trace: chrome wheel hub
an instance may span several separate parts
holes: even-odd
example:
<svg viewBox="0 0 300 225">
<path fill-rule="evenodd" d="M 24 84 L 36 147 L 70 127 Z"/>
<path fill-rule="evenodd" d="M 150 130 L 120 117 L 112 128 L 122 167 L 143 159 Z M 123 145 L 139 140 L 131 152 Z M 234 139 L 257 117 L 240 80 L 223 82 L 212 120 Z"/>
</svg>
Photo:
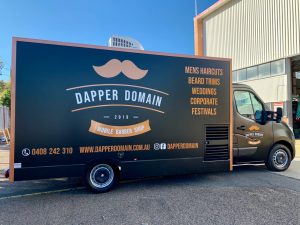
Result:
<svg viewBox="0 0 300 225">
<path fill-rule="evenodd" d="M 95 166 L 92 170 L 90 174 L 90 180 L 92 184 L 96 187 L 100 188 L 104 188 L 111 184 L 114 178 L 114 172 L 112 168 L 108 165 L 102 164 Z"/>
<path fill-rule="evenodd" d="M 273 157 L 273 161 L 276 167 L 280 168 L 284 168 L 287 165 L 288 161 L 288 155 L 286 151 L 282 149 L 278 149 L 274 154 Z"/>
</svg>

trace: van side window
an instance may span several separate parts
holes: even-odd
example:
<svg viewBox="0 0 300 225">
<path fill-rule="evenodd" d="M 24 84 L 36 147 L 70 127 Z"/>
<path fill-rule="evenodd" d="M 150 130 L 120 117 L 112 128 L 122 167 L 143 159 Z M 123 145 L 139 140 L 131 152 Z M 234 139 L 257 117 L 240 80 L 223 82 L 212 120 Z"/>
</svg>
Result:
<svg viewBox="0 0 300 225">
<path fill-rule="evenodd" d="M 263 106 L 262 104 L 257 98 L 254 94 L 250 93 L 251 98 L 254 112 L 258 111 L 262 111 L 263 110 Z"/>
<path fill-rule="evenodd" d="M 238 112 L 242 115 L 250 119 L 253 119 L 254 117 L 254 113 L 251 100 L 250 93 L 246 91 L 235 91 L 234 94 L 236 105 Z"/>
<path fill-rule="evenodd" d="M 247 91 L 235 91 L 234 94 L 237 110 L 241 115 L 254 120 L 254 115 L 257 110 L 261 111 L 262 109 L 263 111 L 263 106 L 261 102 L 259 101 L 255 95 Z"/>
</svg>

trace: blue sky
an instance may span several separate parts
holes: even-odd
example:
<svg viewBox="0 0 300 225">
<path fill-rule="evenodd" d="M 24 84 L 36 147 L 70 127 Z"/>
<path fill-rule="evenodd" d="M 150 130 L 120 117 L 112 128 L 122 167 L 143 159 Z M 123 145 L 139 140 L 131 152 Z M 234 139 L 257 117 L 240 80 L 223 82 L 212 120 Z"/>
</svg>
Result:
<svg viewBox="0 0 300 225">
<path fill-rule="evenodd" d="M 9 77 L 9 72 L 11 61 L 11 40 L 13 36 L 69 42 L 100 45 L 106 46 L 108 40 L 111 35 L 119 35 L 132 37 L 140 41 L 146 50 L 165 52 L 188 54 L 194 54 L 194 49 L 193 18 L 195 14 L 194 0 L 153 0 L 149 1 L 135 0 L 35 0 L 0 0 L 0 58 L 4 63 L 5 67 L 2 72 L 0 79 L 8 81 Z M 218 0 L 197 0 L 198 8 L 198 13 L 204 10 Z"/>
</svg>

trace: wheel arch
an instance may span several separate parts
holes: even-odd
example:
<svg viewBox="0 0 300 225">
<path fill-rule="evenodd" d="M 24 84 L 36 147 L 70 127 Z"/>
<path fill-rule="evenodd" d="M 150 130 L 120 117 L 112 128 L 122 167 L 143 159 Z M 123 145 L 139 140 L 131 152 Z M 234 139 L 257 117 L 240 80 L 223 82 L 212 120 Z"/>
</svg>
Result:
<svg viewBox="0 0 300 225">
<path fill-rule="evenodd" d="M 86 163 L 85 170 L 85 174 L 96 165 L 101 164 L 107 164 L 111 166 L 114 170 L 115 171 L 117 176 L 120 176 L 121 171 L 120 168 L 120 162 L 117 160 L 109 158 L 105 158 L 101 159 L 95 159 Z"/>
<path fill-rule="evenodd" d="M 276 141 L 269 150 L 268 155 L 269 158 L 269 155 L 274 146 L 280 144 L 286 146 L 289 150 L 291 154 L 292 158 L 292 160 L 294 159 L 295 155 L 295 150 L 290 142 L 283 140 L 278 140 L 280 141 Z"/>
</svg>

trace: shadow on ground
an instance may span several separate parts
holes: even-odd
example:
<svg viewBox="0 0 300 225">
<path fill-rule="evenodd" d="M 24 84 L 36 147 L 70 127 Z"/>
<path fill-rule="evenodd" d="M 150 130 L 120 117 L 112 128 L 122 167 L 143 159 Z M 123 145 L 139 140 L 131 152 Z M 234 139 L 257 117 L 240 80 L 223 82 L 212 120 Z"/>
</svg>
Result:
<svg viewBox="0 0 300 225">
<path fill-rule="evenodd" d="M 168 188 L 171 186 L 195 186 L 206 188 L 211 187 L 211 188 L 234 187 L 246 187 L 275 185 L 274 180 L 287 179 L 285 183 L 298 181 L 296 180 L 282 176 L 278 173 L 271 173 L 263 166 L 240 166 L 234 168 L 234 172 L 213 173 L 205 174 L 196 174 L 176 176 L 160 177 L 123 181 L 113 190 L 125 190 L 129 192 L 133 192 L 137 189 L 150 187 L 153 188 Z M 11 183 L 7 180 L 0 182 L 0 199 L 11 196 L 28 195 L 38 193 L 64 192 L 77 190 L 81 192 L 89 192 L 85 187 L 85 183 L 83 179 L 79 178 L 60 178 L 58 179 L 51 179 L 27 181 L 20 181 Z M 272 178 L 270 183 L 265 177 Z M 300 186 L 298 182 L 299 189 L 300 191 Z"/>
</svg>

